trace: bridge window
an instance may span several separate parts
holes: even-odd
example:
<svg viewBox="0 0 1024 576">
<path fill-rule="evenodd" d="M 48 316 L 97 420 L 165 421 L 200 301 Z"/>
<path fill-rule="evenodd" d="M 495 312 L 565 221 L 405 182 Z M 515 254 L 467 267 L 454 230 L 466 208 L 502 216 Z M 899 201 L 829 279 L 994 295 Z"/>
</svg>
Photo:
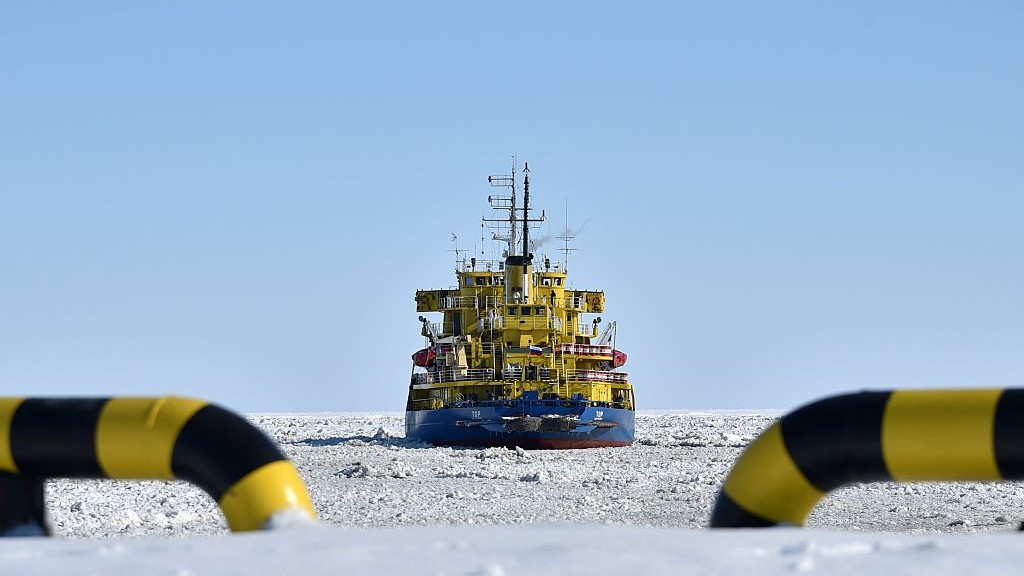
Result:
<svg viewBox="0 0 1024 576">
<path fill-rule="evenodd" d="M 475 280 L 476 285 L 481 286 L 485 285 L 485 278 L 483 277 L 476 277 Z"/>
<path fill-rule="evenodd" d="M 543 277 L 541 281 L 542 286 L 549 286 L 551 285 L 551 281 L 552 279 L 547 277 Z"/>
<path fill-rule="evenodd" d="M 513 306 L 508 306 L 507 309 L 507 315 L 509 316 L 513 316 L 517 314 L 517 307 Z"/>
<path fill-rule="evenodd" d="M 530 315 L 531 313 L 531 308 L 527 306 L 523 306 L 521 310 L 521 314 L 524 315 Z"/>
<path fill-rule="evenodd" d="M 555 285 L 557 286 L 561 286 L 562 284 L 562 279 L 560 278 L 555 278 Z"/>
</svg>

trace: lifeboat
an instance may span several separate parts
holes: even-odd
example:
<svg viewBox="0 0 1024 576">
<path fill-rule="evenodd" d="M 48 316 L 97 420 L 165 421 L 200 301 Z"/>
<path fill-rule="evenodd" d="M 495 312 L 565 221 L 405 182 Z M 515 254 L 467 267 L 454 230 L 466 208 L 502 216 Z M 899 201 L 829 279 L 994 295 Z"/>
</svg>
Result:
<svg viewBox="0 0 1024 576">
<path fill-rule="evenodd" d="M 418 351 L 412 355 L 412 360 L 416 366 L 425 367 L 432 365 L 436 359 L 437 355 L 433 348 L 425 348 Z"/>
</svg>

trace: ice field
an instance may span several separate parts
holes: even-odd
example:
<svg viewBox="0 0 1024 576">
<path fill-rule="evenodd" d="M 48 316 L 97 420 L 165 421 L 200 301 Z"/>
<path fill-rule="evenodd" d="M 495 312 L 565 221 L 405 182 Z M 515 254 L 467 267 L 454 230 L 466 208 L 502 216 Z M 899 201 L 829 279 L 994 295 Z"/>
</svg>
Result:
<svg viewBox="0 0 1024 576">
<path fill-rule="evenodd" d="M 47 485 L 47 503 L 55 538 L 11 538 L 0 540 L 0 563 L 7 574 L 337 574 L 534 574 L 611 570 L 643 574 L 787 573 L 860 574 L 872 568 L 898 573 L 953 574 L 963 572 L 1007 574 L 1024 560 L 1024 547 L 1017 530 L 1024 487 L 1014 483 L 882 483 L 852 486 L 834 492 L 815 509 L 806 527 L 747 530 L 706 530 L 718 490 L 741 449 L 781 414 L 771 411 L 640 411 L 637 421 L 637 441 L 633 447 L 560 451 L 438 448 L 404 440 L 402 413 L 252 414 L 248 419 L 272 437 L 293 460 L 307 484 L 320 519 L 319 525 L 286 527 L 276 531 L 230 535 L 218 506 L 201 490 L 184 482 L 88 480 L 51 480 Z"/>
</svg>

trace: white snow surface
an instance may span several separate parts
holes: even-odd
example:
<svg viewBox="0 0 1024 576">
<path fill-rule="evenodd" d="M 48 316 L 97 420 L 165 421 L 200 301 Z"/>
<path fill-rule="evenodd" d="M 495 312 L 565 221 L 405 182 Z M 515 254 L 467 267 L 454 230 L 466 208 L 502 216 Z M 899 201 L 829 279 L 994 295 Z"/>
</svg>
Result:
<svg viewBox="0 0 1024 576">
<path fill-rule="evenodd" d="M 245 574 L 412 574 L 496 576 L 518 574 L 612 573 L 647 574 L 788 574 L 796 572 L 837 575 L 877 573 L 945 575 L 1018 573 L 1024 562 L 1024 534 L 1018 534 L 1024 489 L 1017 483 L 880 483 L 851 486 L 832 493 L 813 511 L 806 528 L 708 530 L 706 526 L 721 484 L 741 449 L 779 415 L 777 411 L 641 411 L 637 417 L 637 444 L 624 448 L 548 451 L 440 448 L 405 440 L 402 413 L 251 414 L 248 419 L 280 444 L 304 477 L 321 521 L 314 525 L 282 521 L 279 529 L 231 535 L 216 504 L 202 490 L 183 482 L 87 480 L 51 480 L 45 492 L 54 538 L 0 538 L 0 574 L 166 575 L 173 576 Z"/>
</svg>

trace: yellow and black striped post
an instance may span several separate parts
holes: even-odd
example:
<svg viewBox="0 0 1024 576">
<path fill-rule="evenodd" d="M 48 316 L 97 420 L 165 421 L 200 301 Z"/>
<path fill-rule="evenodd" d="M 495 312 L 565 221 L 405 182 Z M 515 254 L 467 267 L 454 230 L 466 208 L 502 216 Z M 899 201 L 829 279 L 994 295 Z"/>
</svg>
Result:
<svg viewBox="0 0 1024 576">
<path fill-rule="evenodd" d="M 831 490 L 851 483 L 882 481 L 988 481 L 1024 479 L 1024 389 L 876 390 L 830 397 L 799 408 L 776 421 L 745 449 L 728 475 L 712 512 L 710 527 L 762 527 L 780 525 L 803 525 L 816 504 Z"/>
<path fill-rule="evenodd" d="M 0 398 L 0 533 L 24 523 L 34 524 L 44 533 L 49 533 L 43 508 L 43 481 L 49 478 L 86 478 L 186 480 L 205 490 L 219 505 L 232 532 L 263 529 L 274 514 L 295 509 L 315 520 L 316 516 L 307 488 L 293 465 L 264 433 L 236 414 L 202 400 L 170 396 L 150 398 L 130 397 L 76 399 Z"/>
</svg>

